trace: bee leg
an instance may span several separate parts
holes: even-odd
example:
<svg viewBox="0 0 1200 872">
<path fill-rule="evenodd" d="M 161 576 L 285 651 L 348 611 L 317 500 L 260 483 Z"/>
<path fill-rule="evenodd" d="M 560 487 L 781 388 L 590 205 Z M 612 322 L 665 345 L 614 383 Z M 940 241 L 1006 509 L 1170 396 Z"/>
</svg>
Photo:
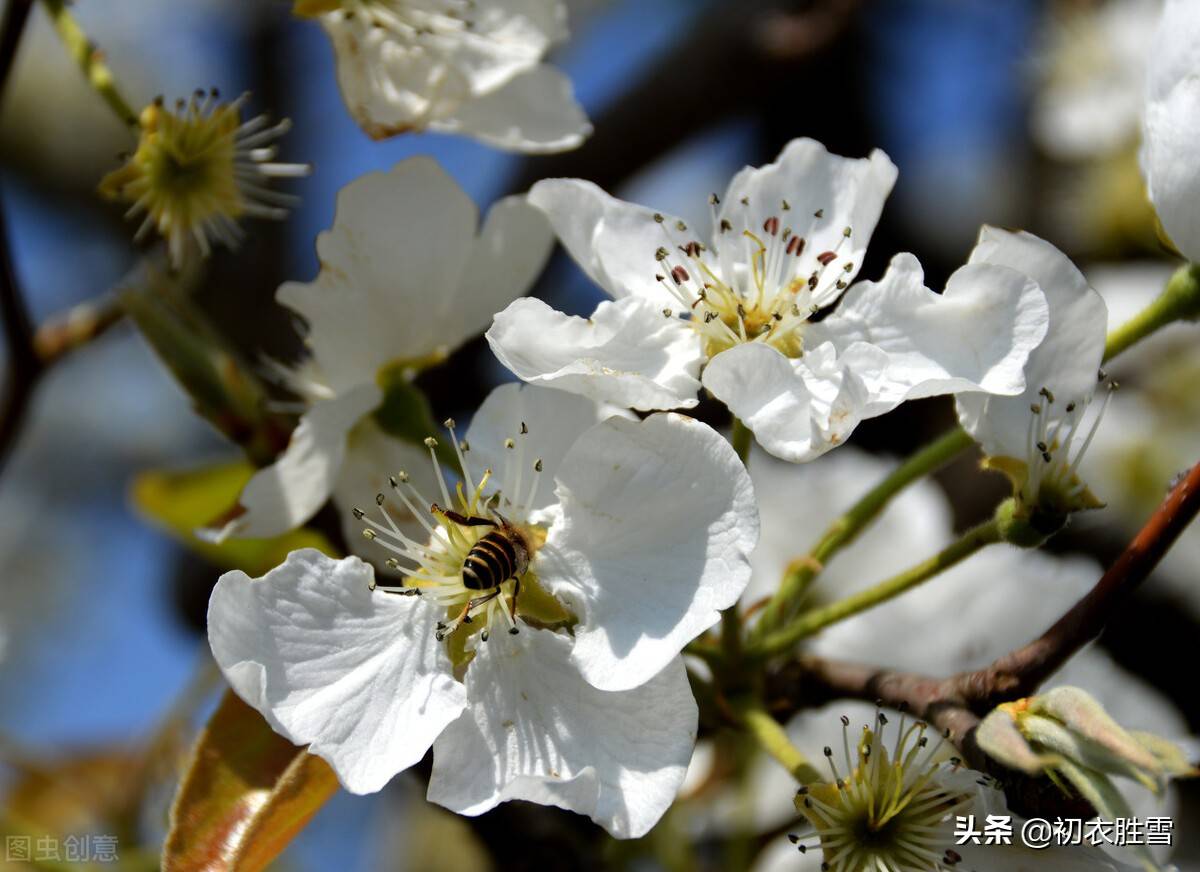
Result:
<svg viewBox="0 0 1200 872">
<path fill-rule="evenodd" d="M 518 633 L 519 629 L 516 622 L 518 597 L 521 589 L 521 581 L 519 576 L 514 578 L 514 587 L 511 602 L 507 608 L 509 617 L 512 623 L 509 633 L 514 635 Z"/>
<path fill-rule="evenodd" d="M 519 576 L 515 578 L 514 590 L 511 600 L 511 610 L 514 618 L 514 620 L 518 612 L 518 607 L 517 609 L 519 595 L 521 591 L 521 580 Z"/>
<path fill-rule="evenodd" d="M 470 612 L 480 605 L 487 603 L 499 594 L 499 587 L 492 592 L 480 597 L 471 599 L 467 601 L 458 615 L 448 623 L 438 623 L 435 634 L 435 638 L 440 641 L 457 630 L 461 625 L 472 623 Z"/>
<path fill-rule="evenodd" d="M 467 517 L 455 511 L 449 510 L 441 510 L 441 513 L 448 519 L 462 526 L 497 526 L 495 522 L 487 518 L 475 517 Z"/>
<path fill-rule="evenodd" d="M 368 588 L 372 591 L 377 591 L 390 594 L 402 596 L 419 596 L 423 593 L 420 588 L 400 585 L 379 585 L 372 582 Z"/>
</svg>

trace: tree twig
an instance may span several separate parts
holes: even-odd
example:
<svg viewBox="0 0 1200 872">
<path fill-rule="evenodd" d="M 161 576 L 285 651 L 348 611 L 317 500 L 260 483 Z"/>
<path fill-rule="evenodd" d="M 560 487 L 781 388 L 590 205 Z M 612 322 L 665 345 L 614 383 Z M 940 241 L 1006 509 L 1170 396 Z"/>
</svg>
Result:
<svg viewBox="0 0 1200 872">
<path fill-rule="evenodd" d="M 1177 481 L 1167 498 L 1091 591 L 1036 640 L 1001 657 L 983 669 L 941 678 L 815 657 L 801 657 L 772 675 L 767 696 L 773 713 L 780 717 L 800 707 L 838 698 L 877 700 L 890 707 L 907 709 L 945 731 L 971 764 L 981 769 L 987 766 L 973 740 L 973 731 L 981 717 L 1001 702 L 1033 694 L 1041 683 L 1090 641 L 1096 639 L 1127 599 L 1147 577 L 1188 524 L 1200 513 L 1200 462 Z"/>
<path fill-rule="evenodd" d="M 31 322 L 17 285 L 9 250 L 3 203 L 0 199 L 0 314 L 2 318 L 8 361 L 0 403 L 0 473 L 3 469 L 17 435 L 41 368 L 32 340 L 33 334 Z M 0 102 L 7 85 L 32 4 L 32 0 L 10 0 L 0 24 Z"/>
<path fill-rule="evenodd" d="M 0 474 L 4 469 L 21 426 L 36 384 L 42 372 L 42 366 L 33 343 L 33 330 L 29 315 L 18 289 L 9 252 L 8 239 L 3 203 L 0 203 L 0 315 L 3 319 L 4 334 L 8 352 L 3 394 L 0 398 Z"/>
<path fill-rule="evenodd" d="M 118 299 L 113 296 L 105 296 L 98 299 L 86 301 L 72 307 L 67 311 L 51 317 L 38 326 L 33 337 L 34 349 L 43 368 L 47 368 L 74 350 L 98 337 L 124 318 L 125 312 Z"/>
<path fill-rule="evenodd" d="M 0 94 L 3 94 L 13 67 L 19 44 L 32 7 L 33 0 L 10 0 L 6 8 L 3 19 L 0 23 Z"/>
</svg>

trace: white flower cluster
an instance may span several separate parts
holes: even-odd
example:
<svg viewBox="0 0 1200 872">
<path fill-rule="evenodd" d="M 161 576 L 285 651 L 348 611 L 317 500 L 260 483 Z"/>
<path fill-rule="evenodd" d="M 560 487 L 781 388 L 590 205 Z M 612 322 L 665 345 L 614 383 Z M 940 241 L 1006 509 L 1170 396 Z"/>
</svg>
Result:
<svg viewBox="0 0 1200 872">
<path fill-rule="evenodd" d="M 212 536 L 270 537 L 304 524 L 331 498 L 361 555 L 337 559 L 304 549 L 258 580 L 236 571 L 222 576 L 209 603 L 209 642 L 230 685 L 283 735 L 329 761 L 348 791 L 373 792 L 433 749 L 429 799 L 468 815 L 517 798 L 580 811 L 620 838 L 646 834 L 680 793 L 697 738 L 697 711 L 684 662 L 685 647 L 720 622 L 722 611 L 770 594 L 802 531 L 823 529 L 844 497 L 869 484 L 852 449 L 804 467 L 846 441 L 859 423 L 919 397 L 954 395 L 961 424 L 1013 483 L 1015 514 L 1055 530 L 1071 513 L 1100 505 L 1081 472 L 1109 393 L 1101 367 L 1109 321 L 1105 303 L 1064 253 L 1035 235 L 985 227 L 966 263 L 935 293 L 914 256 L 898 253 L 879 281 L 855 281 L 898 170 L 882 151 L 861 159 L 838 157 L 813 140 L 795 139 L 771 165 L 739 171 L 724 193 L 711 195 L 711 232 L 701 234 L 676 217 L 615 199 L 588 182 L 554 178 L 495 205 L 479 228 L 475 206 L 430 159 L 415 158 L 352 183 L 340 194 L 334 227 L 318 238 L 319 276 L 280 287 L 277 299 L 304 320 L 311 359 L 280 374 L 302 401 L 300 421 L 285 452 L 247 484 L 236 516 Z M 463 131 L 503 147 L 544 150 L 577 145 L 587 128 L 562 75 L 540 61 L 563 32 L 561 3 L 544 0 L 297 0 L 296 12 L 319 19 L 333 40 L 344 97 L 360 124 L 375 136 L 413 127 Z M 884 745 L 885 717 L 874 716 L 862 739 L 833 739 L 831 782 L 808 789 L 803 813 L 817 832 L 803 844 L 822 869 L 1034 868 L 1021 858 L 950 851 L 946 821 L 978 802 L 978 774 L 944 762 L 945 750 L 910 723 Z M 1011 550 L 994 552 L 994 566 L 956 570 L 888 610 L 837 626 L 812 649 L 936 671 L 982 664 L 1025 639 L 1031 621 L 1050 620 L 1077 595 L 1093 569 Z M 1198 122 L 1200 18 L 1188 0 L 1169 0 L 1149 79 L 1144 167 L 1165 227 L 1184 254 L 1200 255 Z M 483 330 L 494 353 L 523 383 L 496 388 L 460 434 L 456 425 L 402 439 L 393 424 L 416 374 Z M 946 508 L 925 490 L 911 490 L 883 548 L 852 550 L 848 586 L 946 542 Z M 610 299 L 583 320 L 523 296 L 541 271 L 554 235 Z M 720 433 L 676 410 L 693 408 L 702 389 L 713 395 L 771 456 L 740 457 Z M 877 851 L 854 835 L 864 820 L 888 836 Z M 970 590 L 953 576 L 986 573 L 994 585 Z M 1056 854 L 1053 869 L 1091 862 Z"/>
</svg>

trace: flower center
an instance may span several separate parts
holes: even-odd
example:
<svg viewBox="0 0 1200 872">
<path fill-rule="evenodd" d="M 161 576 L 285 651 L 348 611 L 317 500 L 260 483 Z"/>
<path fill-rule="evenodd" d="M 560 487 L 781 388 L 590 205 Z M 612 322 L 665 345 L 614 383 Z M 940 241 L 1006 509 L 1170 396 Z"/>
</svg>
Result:
<svg viewBox="0 0 1200 872">
<path fill-rule="evenodd" d="M 813 314 L 835 302 L 847 286 L 855 265 L 841 252 L 853 229 L 845 227 L 834 249 L 815 252 L 786 224 L 791 206 L 783 200 L 778 214 L 769 215 L 758 228 L 750 226 L 748 197 L 741 200 L 741 221 L 736 210 L 719 219 L 716 210 L 719 200 L 715 194 L 710 197 L 716 241 L 712 250 L 699 241 L 685 239 L 688 227 L 682 220 L 671 226 L 660 213 L 654 216 L 667 238 L 667 244 L 656 249 L 656 279 L 678 300 L 691 324 L 702 337 L 709 358 L 742 342 L 765 342 L 791 358 L 803 355 L 803 328 Z M 814 218 L 823 219 L 823 210 L 816 211 Z M 665 309 L 666 317 L 675 317 L 673 310 Z"/>
<path fill-rule="evenodd" d="M 822 868 L 836 872 L 859 872 L 870 869 L 880 872 L 942 872 L 955 864 L 951 818 L 973 801 L 967 793 L 943 785 L 940 777 L 960 764 L 952 757 L 949 770 L 942 763 L 946 749 L 941 739 L 930 748 L 924 722 L 907 725 L 902 718 L 891 752 L 882 739 L 889 720 L 877 711 L 875 729 L 864 726 L 861 739 L 852 750 L 849 738 L 849 718 L 843 717 L 844 772 L 834 762 L 834 751 L 827 747 L 824 751 L 833 775 L 833 782 L 800 788 L 796 805 L 815 830 L 815 838 L 789 837 L 802 853 L 820 847 L 824 861 Z"/>
<path fill-rule="evenodd" d="M 188 101 L 178 100 L 173 113 L 160 98 L 145 109 L 139 119 L 141 130 L 138 148 L 125 165 L 102 179 L 99 191 L 106 196 L 131 203 L 126 217 L 145 216 L 134 238 L 140 241 L 155 227 L 168 241 L 174 263 L 179 265 L 185 244 L 194 240 L 207 256 L 212 238 L 233 247 L 242 236 L 235 220 L 244 215 L 282 220 L 297 199 L 265 188 L 262 178 L 304 176 L 310 171 L 308 165 L 273 163 L 276 152 L 270 143 L 284 134 L 291 126 L 286 119 L 271 127 L 265 114 L 242 123 L 239 116 L 248 94 L 228 103 L 220 103 L 215 89 L 209 93 L 198 92 Z"/>
<path fill-rule="evenodd" d="M 354 509 L 355 518 L 366 523 L 363 535 L 393 553 L 386 566 L 403 576 L 399 584 L 375 585 L 372 589 L 387 594 L 426 597 L 447 610 L 447 621 L 438 624 L 436 635 L 440 642 L 464 625 L 479 623 L 482 641 L 487 641 L 493 628 L 500 627 L 513 634 L 518 633 L 519 600 L 522 588 L 536 583 L 529 565 L 545 537 L 545 529 L 527 520 L 537 498 L 543 466 L 540 458 L 527 465 L 524 452 L 529 430 L 523 422 L 517 435 L 505 440 L 506 460 L 501 476 L 486 468 L 476 482 L 468 462 L 469 444 L 456 438 L 454 420 L 446 421 L 461 476 L 451 495 L 436 452 L 440 445 L 433 436 L 425 440 L 440 490 L 441 502 L 427 500 L 412 483 L 406 470 L 389 478 L 394 495 L 428 533 L 424 543 L 405 534 L 388 510 L 386 494 L 376 494 L 380 520 L 371 519 L 362 509 Z M 525 481 L 525 465 L 531 468 L 531 477 Z M 489 490 L 496 479 L 501 485 Z"/>
<path fill-rule="evenodd" d="M 1079 466 L 1095 435 L 1117 385 L 1109 381 L 1101 407 L 1088 426 L 1084 427 L 1084 419 L 1092 401 L 1092 396 L 1068 402 L 1057 415 L 1056 396 L 1046 387 L 1040 388 L 1038 401 L 1032 404 L 1027 440 L 1027 479 L 1019 494 L 1023 503 L 1063 515 L 1085 508 L 1096 507 L 1099 503 L 1089 494 L 1087 484 L 1078 475 Z M 1074 451 L 1076 438 L 1081 433 L 1085 433 L 1082 444 Z M 1098 378 L 1103 381 L 1107 376 L 1101 371 Z"/>
</svg>

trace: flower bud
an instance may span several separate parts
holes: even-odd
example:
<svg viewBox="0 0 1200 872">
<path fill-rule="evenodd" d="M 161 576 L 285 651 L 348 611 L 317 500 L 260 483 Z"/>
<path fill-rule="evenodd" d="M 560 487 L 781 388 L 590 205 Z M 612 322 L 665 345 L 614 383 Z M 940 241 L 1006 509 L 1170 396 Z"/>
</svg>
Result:
<svg viewBox="0 0 1200 872">
<path fill-rule="evenodd" d="M 1197 772 L 1186 760 L 1180 748 L 1162 738 L 1127 731 L 1116 722 L 1091 695 L 1077 687 L 1059 687 L 1041 695 L 998 706 L 983 721 L 975 733 L 980 749 L 999 763 L 1032 776 L 1046 774 L 1056 780 L 1061 776 L 1105 818 L 1130 816 L 1128 807 L 1110 780 L 1115 776 L 1130 778 L 1157 795 L 1170 777 L 1190 776 Z"/>
</svg>

